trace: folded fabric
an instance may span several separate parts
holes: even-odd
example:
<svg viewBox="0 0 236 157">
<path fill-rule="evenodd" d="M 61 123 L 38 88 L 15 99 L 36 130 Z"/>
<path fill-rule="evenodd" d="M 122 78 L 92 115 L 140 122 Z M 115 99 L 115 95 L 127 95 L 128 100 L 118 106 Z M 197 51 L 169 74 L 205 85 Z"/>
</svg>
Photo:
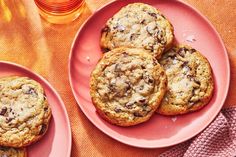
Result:
<svg viewBox="0 0 236 157">
<path fill-rule="evenodd" d="M 203 131 L 199 134 L 193 138 L 183 143 L 179 144 L 175 146 L 169 150 L 161 154 L 160 157 L 235 157 L 236 155 L 236 108 L 225 108 L 227 109 L 222 109 L 221 111 L 212 123 Z"/>
</svg>

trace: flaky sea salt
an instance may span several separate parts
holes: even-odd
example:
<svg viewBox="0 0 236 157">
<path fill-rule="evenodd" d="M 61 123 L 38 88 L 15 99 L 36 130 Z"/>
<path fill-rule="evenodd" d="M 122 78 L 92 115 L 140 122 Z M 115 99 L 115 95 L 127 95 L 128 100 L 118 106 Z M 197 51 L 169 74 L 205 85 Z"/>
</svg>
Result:
<svg viewBox="0 0 236 157">
<path fill-rule="evenodd" d="M 90 61 L 90 57 L 88 56 L 87 55 L 86 59 L 89 63 Z"/>
<path fill-rule="evenodd" d="M 186 41 L 191 42 L 191 43 L 196 41 L 196 39 L 194 35 L 190 35 L 186 37 Z"/>
<path fill-rule="evenodd" d="M 170 119 L 173 121 L 174 123 L 177 119 L 177 117 L 174 117 Z"/>
</svg>

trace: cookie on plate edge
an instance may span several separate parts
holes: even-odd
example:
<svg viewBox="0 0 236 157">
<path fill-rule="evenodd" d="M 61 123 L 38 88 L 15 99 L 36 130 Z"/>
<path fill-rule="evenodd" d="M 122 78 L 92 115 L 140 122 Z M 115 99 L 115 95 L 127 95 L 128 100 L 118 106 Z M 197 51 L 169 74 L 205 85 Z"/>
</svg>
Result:
<svg viewBox="0 0 236 157">
<path fill-rule="evenodd" d="M 27 157 L 27 155 L 26 148 L 16 148 L 4 147 L 0 146 L 0 157 Z"/>
<path fill-rule="evenodd" d="M 27 146 L 39 140 L 46 132 L 48 128 L 49 123 L 51 116 L 51 110 L 50 108 L 42 86 L 37 82 L 29 78 L 25 77 L 13 76 L 8 77 L 0 78 L 0 145 L 10 147 L 22 147 Z"/>
<path fill-rule="evenodd" d="M 162 13 L 155 8 L 147 4 L 141 3 L 133 3 L 124 7 L 119 11 L 111 18 L 107 22 L 105 26 L 102 30 L 101 37 L 101 42 L 100 42 L 102 49 L 109 50 L 120 47 L 128 47 L 143 48 L 147 50 L 156 57 L 159 58 L 163 52 L 165 50 L 169 49 L 172 45 L 174 37 L 174 30 L 172 25 L 166 18 Z"/>
<path fill-rule="evenodd" d="M 165 70 L 168 80 L 168 88 L 164 98 L 160 106 L 157 111 L 159 113 L 165 115 L 177 115 L 195 111 L 200 109 L 208 103 L 213 95 L 214 85 L 212 70 L 210 64 L 206 58 L 199 52 L 193 48 L 189 46 L 185 45 L 179 45 L 174 47 L 163 55 L 159 62 Z"/>
</svg>

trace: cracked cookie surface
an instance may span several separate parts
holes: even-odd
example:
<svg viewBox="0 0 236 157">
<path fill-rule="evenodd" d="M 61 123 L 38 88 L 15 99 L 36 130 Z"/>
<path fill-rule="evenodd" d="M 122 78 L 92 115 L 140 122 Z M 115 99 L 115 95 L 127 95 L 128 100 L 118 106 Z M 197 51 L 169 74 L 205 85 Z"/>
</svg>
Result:
<svg viewBox="0 0 236 157">
<path fill-rule="evenodd" d="M 111 18 L 107 22 L 105 26 L 102 30 L 101 43 L 101 48 L 111 50 L 115 48 L 125 46 L 123 47 L 128 47 L 143 48 L 147 50 L 156 57 L 159 58 L 162 53 L 163 53 L 164 49 L 168 49 L 172 44 L 174 36 L 173 32 L 173 28 L 169 21 L 155 8 L 149 5 L 141 3 L 134 3 L 128 5 L 124 7 Z"/>
<path fill-rule="evenodd" d="M 165 70 L 168 80 L 168 86 L 167 91 L 163 100 L 158 110 L 158 112 L 164 115 L 175 115 L 182 114 L 198 110 L 208 103 L 212 96 L 214 86 L 211 67 L 208 61 L 201 53 L 194 49 L 189 46 L 183 45 L 178 46 L 174 47 L 163 55 L 159 61 Z"/>
<path fill-rule="evenodd" d="M 91 74 L 90 83 L 90 93 L 94 104 L 98 112 L 103 118 L 112 123 L 121 126 L 129 126 L 138 124 L 148 120 L 155 112 L 159 105 L 163 97 L 166 90 L 167 82 L 166 76 L 164 71 L 155 58 L 151 55 L 144 49 L 128 48 L 118 48 L 106 53 L 99 62 L 96 67 Z"/>
<path fill-rule="evenodd" d="M 37 82 L 31 79 L 24 77 L 13 76 L 9 77 L 0 78 L 0 145 L 4 146 L 15 147 L 23 147 L 28 145 L 40 139 L 44 135 L 47 130 L 51 116 L 51 110 L 48 104 L 47 99 L 44 93 L 42 86 Z"/>
<path fill-rule="evenodd" d="M 26 157 L 27 155 L 26 149 L 24 148 L 16 148 L 4 147 L 0 146 L 0 157 Z"/>
</svg>

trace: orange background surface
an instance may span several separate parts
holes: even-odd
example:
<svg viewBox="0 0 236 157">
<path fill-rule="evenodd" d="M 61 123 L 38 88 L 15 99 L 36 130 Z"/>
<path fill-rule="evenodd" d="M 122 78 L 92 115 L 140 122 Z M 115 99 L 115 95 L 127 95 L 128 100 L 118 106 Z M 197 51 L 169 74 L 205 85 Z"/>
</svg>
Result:
<svg viewBox="0 0 236 157">
<path fill-rule="evenodd" d="M 69 24 L 61 25 L 54 25 L 47 22 L 40 18 L 35 5 L 33 1 L 25 0 L 0 0 L 0 60 L 9 61 L 17 63 L 27 67 L 33 71 L 41 75 L 48 80 L 59 93 L 65 104 L 71 123 L 73 140 L 72 141 L 72 157 L 109 156 L 115 157 L 122 156 L 149 157 L 156 156 L 169 148 L 157 149 L 141 149 L 125 145 L 116 141 L 104 134 L 93 125 L 85 116 L 79 108 L 72 94 L 69 83 L 68 72 L 68 57 L 70 52 L 70 48 L 74 37 L 83 22 L 99 8 L 111 0 L 86 0 L 87 4 L 85 10 L 79 19 Z M 236 15 L 236 0 L 184 0 L 195 7 L 209 19 L 216 28 L 223 40 L 228 51 L 231 67 L 231 82 L 228 96 L 224 107 L 236 105 L 236 95 L 234 92 L 236 88 Z"/>
</svg>

